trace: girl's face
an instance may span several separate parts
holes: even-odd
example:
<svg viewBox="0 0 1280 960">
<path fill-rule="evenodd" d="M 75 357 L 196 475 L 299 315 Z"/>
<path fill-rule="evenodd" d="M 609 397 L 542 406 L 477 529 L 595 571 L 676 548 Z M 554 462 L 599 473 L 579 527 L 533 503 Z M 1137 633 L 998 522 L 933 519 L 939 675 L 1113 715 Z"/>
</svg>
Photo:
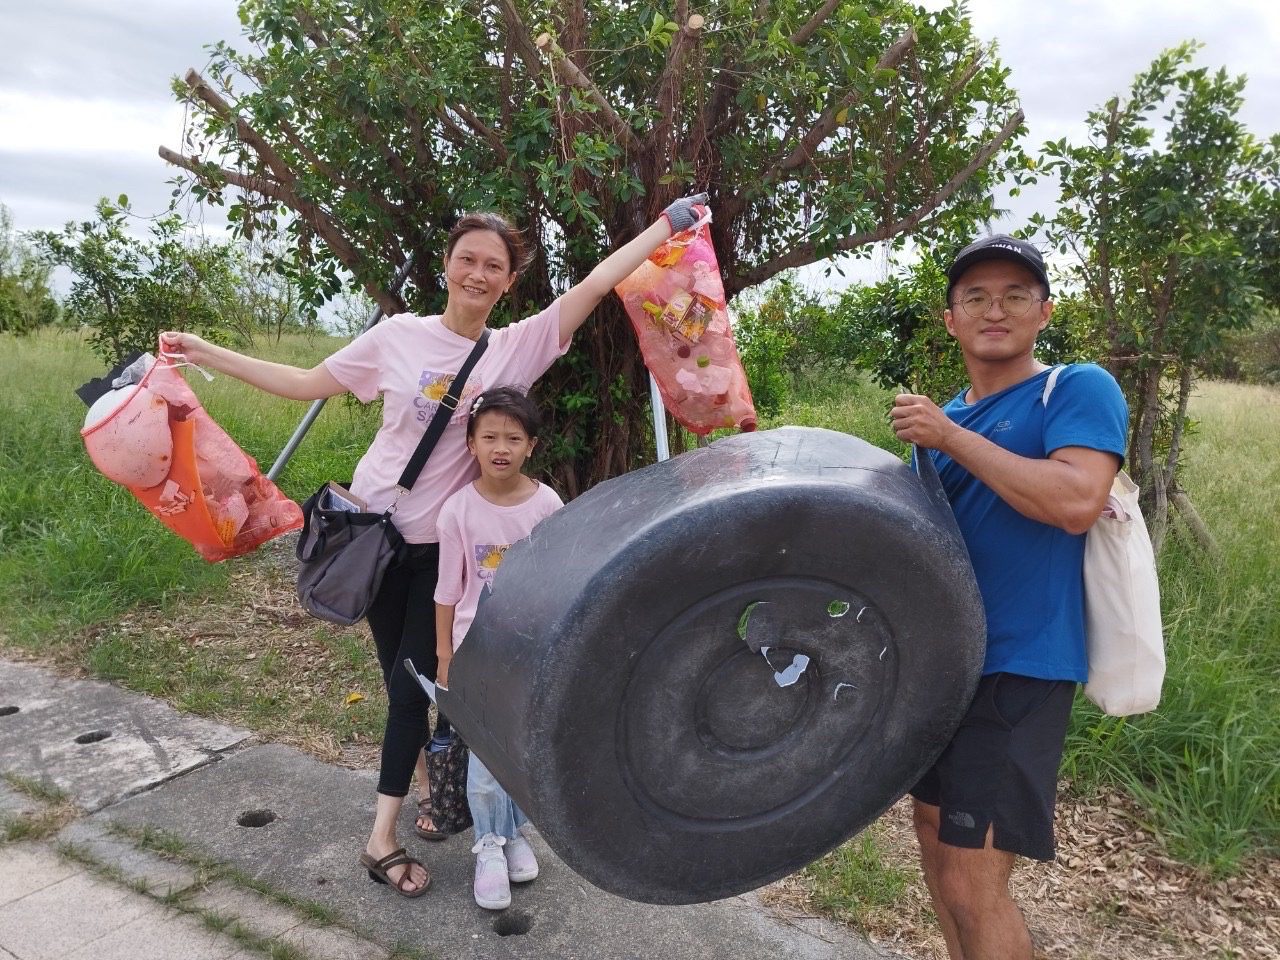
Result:
<svg viewBox="0 0 1280 960">
<path fill-rule="evenodd" d="M 446 286 L 450 302 L 487 313 L 515 281 L 515 274 L 511 272 L 510 258 L 506 245 L 496 232 L 489 230 L 472 230 L 461 236 L 445 261 Z"/>
<path fill-rule="evenodd" d="M 536 445 L 536 438 L 530 438 L 518 420 L 501 411 L 489 411 L 478 414 L 472 434 L 467 441 L 469 450 L 476 459 L 484 478 L 495 480 L 506 480 L 518 475 Z"/>
</svg>

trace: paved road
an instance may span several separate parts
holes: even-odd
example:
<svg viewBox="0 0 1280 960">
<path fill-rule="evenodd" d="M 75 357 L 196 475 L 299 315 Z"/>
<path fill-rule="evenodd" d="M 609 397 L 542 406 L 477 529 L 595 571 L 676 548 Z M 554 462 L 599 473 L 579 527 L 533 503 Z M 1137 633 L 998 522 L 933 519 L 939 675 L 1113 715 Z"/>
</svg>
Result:
<svg viewBox="0 0 1280 960">
<path fill-rule="evenodd" d="M 66 680 L 36 667 L 0 661 L 0 771 L 62 788 L 84 813 L 52 837 L 0 845 L 0 960 L 189 958 L 195 960 L 260 957 L 286 943 L 298 957 L 362 960 L 419 956 L 454 960 L 663 958 L 670 960 L 881 960 L 889 956 L 839 927 L 811 919 L 780 920 L 752 896 L 687 907 L 659 907 L 622 901 L 587 884 L 537 841 L 543 872 L 537 881 L 516 888 L 512 909 L 496 914 L 476 908 L 470 896 L 470 834 L 434 844 L 412 838 L 407 810 L 403 835 L 433 871 L 432 891 L 419 900 L 405 900 L 370 882 L 355 862 L 373 814 L 374 775 L 332 766 L 280 745 L 253 743 L 248 732 L 181 715 L 163 703 L 98 682 Z M 0 815 L 38 817 L 43 806 L 19 790 L 0 788 Z M 142 848 L 159 841 L 168 852 L 163 856 Z"/>
</svg>

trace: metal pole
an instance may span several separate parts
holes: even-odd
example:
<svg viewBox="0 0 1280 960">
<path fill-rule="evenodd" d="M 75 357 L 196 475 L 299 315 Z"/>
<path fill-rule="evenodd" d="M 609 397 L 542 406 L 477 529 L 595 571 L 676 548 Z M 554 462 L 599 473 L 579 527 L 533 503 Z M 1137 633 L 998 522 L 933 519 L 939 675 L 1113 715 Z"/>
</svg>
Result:
<svg viewBox="0 0 1280 960">
<path fill-rule="evenodd" d="M 670 456 L 665 409 L 656 381 L 651 373 L 649 374 L 651 406 L 654 426 L 655 440 L 658 463 L 667 460 Z"/>
<path fill-rule="evenodd" d="M 327 402 L 327 398 L 315 400 L 267 473 L 267 478 L 272 481 L 276 480 Z M 414 253 L 410 252 L 405 262 L 394 276 L 390 289 L 393 294 L 397 293 L 407 278 L 414 261 Z M 377 324 L 383 317 L 382 307 L 376 305 L 360 333 L 363 334 Z"/>
</svg>

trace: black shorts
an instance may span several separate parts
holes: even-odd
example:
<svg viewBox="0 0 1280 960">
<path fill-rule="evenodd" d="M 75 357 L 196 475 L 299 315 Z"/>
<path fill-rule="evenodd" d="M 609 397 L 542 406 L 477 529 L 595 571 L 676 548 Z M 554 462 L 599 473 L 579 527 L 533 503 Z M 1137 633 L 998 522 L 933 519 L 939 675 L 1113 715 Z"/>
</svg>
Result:
<svg viewBox="0 0 1280 960">
<path fill-rule="evenodd" d="M 910 792 L 918 801 L 940 807 L 939 841 L 952 846 L 977 849 L 984 847 L 989 824 L 992 828 L 993 847 L 1035 860 L 1054 860 L 1053 818 L 1057 784 L 1057 776 L 1076 685 L 1073 681 L 1051 681 L 1005 673 L 982 676 L 974 701 L 951 742 L 934 765 Z"/>
</svg>

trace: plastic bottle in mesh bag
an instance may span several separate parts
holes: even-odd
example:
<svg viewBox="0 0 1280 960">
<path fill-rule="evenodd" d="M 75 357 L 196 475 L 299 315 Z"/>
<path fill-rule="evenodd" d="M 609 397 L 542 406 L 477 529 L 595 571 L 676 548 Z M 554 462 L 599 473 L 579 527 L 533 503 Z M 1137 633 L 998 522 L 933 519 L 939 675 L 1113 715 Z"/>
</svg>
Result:
<svg viewBox="0 0 1280 960">
<path fill-rule="evenodd" d="M 754 431 L 757 420 L 747 380 L 733 338 L 718 263 L 709 230 L 709 212 L 698 223 L 662 244 L 640 267 L 616 287 L 637 336 L 645 363 L 654 377 L 667 410 L 686 428 L 702 436 L 719 427 Z"/>
<path fill-rule="evenodd" d="M 163 357 L 158 361 L 148 353 L 125 370 L 108 391 L 92 403 L 81 434 L 92 462 L 105 476 L 127 487 L 164 525 L 191 543 L 206 560 L 219 561 L 249 552 L 275 536 L 302 527 L 302 510 L 259 471 L 257 464 L 211 419 L 172 362 Z"/>
</svg>

